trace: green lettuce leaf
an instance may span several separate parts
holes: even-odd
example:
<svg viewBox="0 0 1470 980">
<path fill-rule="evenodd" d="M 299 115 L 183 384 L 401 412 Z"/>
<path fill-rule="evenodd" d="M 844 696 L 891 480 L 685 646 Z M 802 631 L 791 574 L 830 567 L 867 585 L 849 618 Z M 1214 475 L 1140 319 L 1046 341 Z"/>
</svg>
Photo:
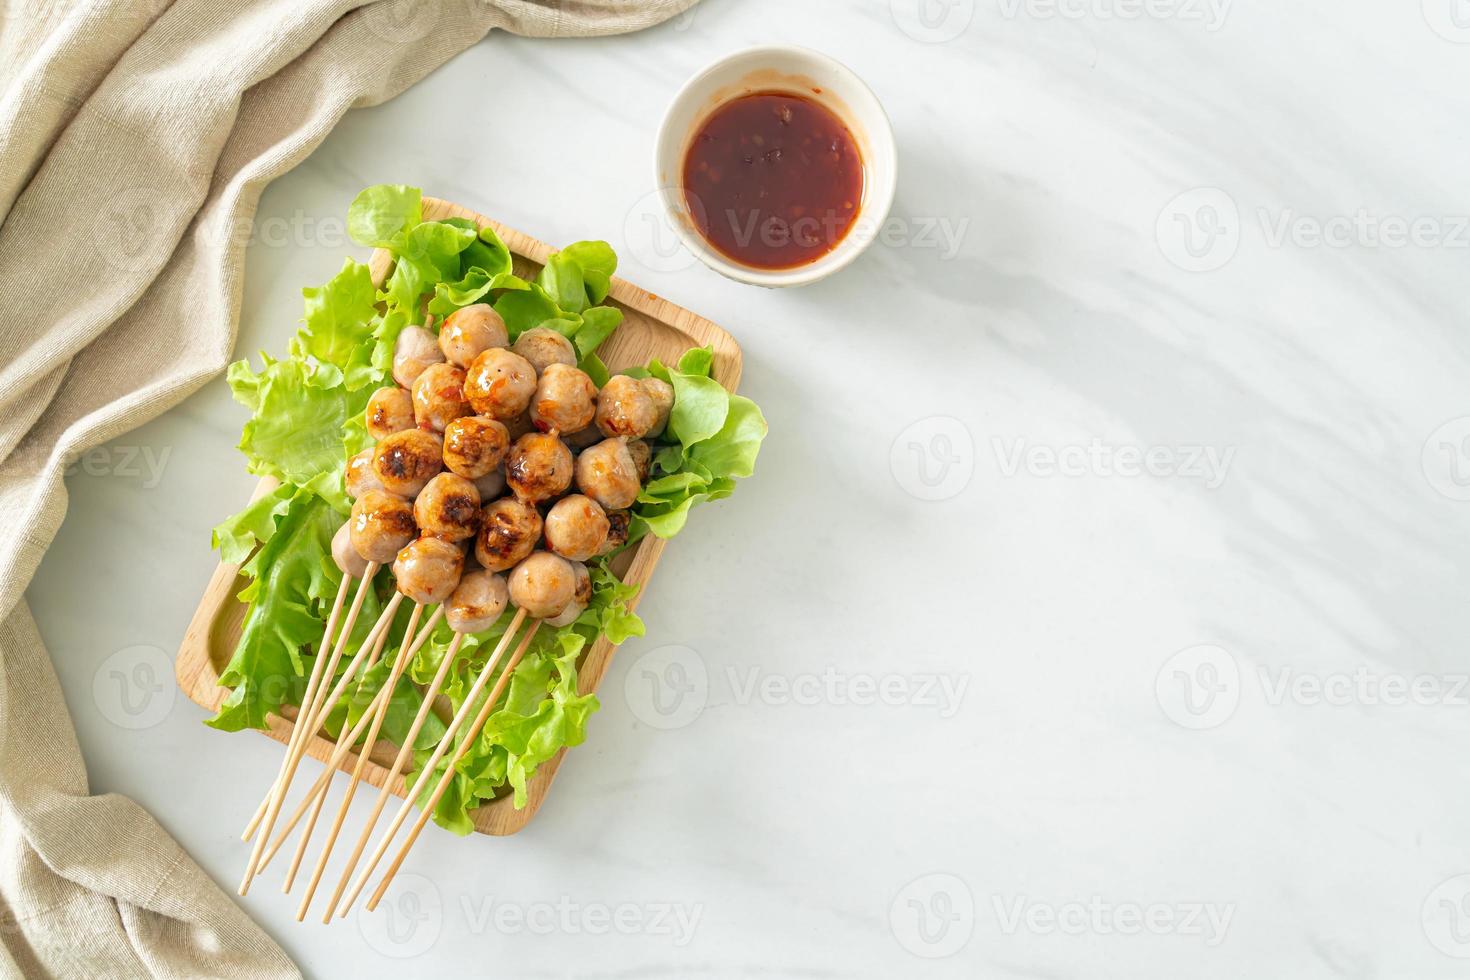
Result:
<svg viewBox="0 0 1470 980">
<path fill-rule="evenodd" d="M 375 185 L 360 192 L 348 208 L 348 234 L 356 242 L 364 246 L 388 248 L 399 234 L 421 222 L 421 190 L 403 185 Z"/>
</svg>

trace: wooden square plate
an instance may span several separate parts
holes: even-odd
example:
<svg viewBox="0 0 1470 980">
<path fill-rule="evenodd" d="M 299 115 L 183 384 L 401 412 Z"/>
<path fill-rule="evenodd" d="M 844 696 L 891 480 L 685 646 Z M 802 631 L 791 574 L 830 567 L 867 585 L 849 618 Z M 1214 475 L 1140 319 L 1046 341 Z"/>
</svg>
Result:
<svg viewBox="0 0 1470 980">
<path fill-rule="evenodd" d="M 624 311 L 624 321 L 599 349 L 599 355 L 613 372 L 657 358 L 671 365 L 691 347 L 713 347 L 713 378 L 732 392 L 736 391 L 742 368 L 741 349 L 730 335 L 711 322 L 619 278 L 613 278 L 608 302 Z M 177 682 L 192 700 L 210 711 L 217 711 L 229 692 L 217 683 L 237 644 L 246 606 L 235 597 L 247 584 L 234 564 L 221 563 L 211 577 L 179 650 L 176 665 Z M 527 824 L 544 801 L 566 749 L 540 766 L 528 787 L 527 806 L 516 811 L 509 795 L 498 798 L 471 813 L 478 832 L 500 836 L 515 833 Z M 512 252 L 516 274 L 532 279 L 554 248 L 456 204 L 425 197 L 422 216 L 427 220 L 461 216 L 494 228 Z M 635 549 L 620 556 L 614 569 L 625 582 L 640 585 L 642 599 L 665 542 L 650 535 Z M 584 653 L 579 672 L 581 693 L 597 691 L 615 647 L 602 637 Z M 365 769 L 364 779 L 381 788 L 398 748 L 380 738 Z M 266 733 L 282 743 L 288 742 L 297 712 L 288 706 L 284 717 L 270 716 Z M 374 283 L 381 285 L 391 270 L 392 257 L 379 249 L 370 260 Z M 332 756 L 333 742 L 317 733 L 306 747 L 310 755 L 324 762 Z M 356 762 L 355 751 L 343 759 L 339 768 L 348 772 Z M 391 791 L 401 797 L 407 794 L 402 777 L 396 779 Z M 275 483 L 267 478 L 255 492 L 267 492 Z M 261 773 L 261 788 L 268 788 L 267 773 Z"/>
</svg>

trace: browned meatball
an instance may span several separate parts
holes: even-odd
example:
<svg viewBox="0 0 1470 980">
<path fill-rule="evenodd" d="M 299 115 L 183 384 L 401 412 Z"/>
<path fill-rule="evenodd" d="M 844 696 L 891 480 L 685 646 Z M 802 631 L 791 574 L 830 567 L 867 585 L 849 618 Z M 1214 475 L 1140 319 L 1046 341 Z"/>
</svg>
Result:
<svg viewBox="0 0 1470 980">
<path fill-rule="evenodd" d="M 577 458 L 575 468 L 577 486 L 582 492 L 596 501 L 606 510 L 621 510 L 632 506 L 640 489 L 636 463 L 629 452 L 626 439 L 612 438 L 603 441 L 583 451 Z"/>
<path fill-rule="evenodd" d="M 642 386 L 654 405 L 656 414 L 654 424 L 645 434 L 651 437 L 656 437 L 662 435 L 666 427 L 675 398 L 674 388 L 669 383 L 654 377 L 642 378 Z"/>
<path fill-rule="evenodd" d="M 392 567 L 398 591 L 408 598 L 420 604 L 442 603 L 450 597 L 459 583 L 464 564 L 464 554 L 457 545 L 434 536 L 425 536 L 412 541 L 398 553 Z"/>
<path fill-rule="evenodd" d="M 365 574 L 367 562 L 357 550 L 352 541 L 351 532 L 351 520 L 343 524 L 335 534 L 331 543 L 331 549 L 334 561 L 343 574 L 351 578 L 360 578 Z"/>
<path fill-rule="evenodd" d="M 376 440 L 380 440 L 396 432 L 413 428 L 415 424 L 413 400 L 408 391 L 394 387 L 383 387 L 374 392 L 370 398 L 365 413 L 366 430 Z"/>
<path fill-rule="evenodd" d="M 472 414 L 472 410 L 464 395 L 465 371 L 453 365 L 441 363 L 429 367 L 423 371 L 413 385 L 412 396 L 415 417 L 420 427 L 428 427 L 441 434 L 454 419 Z"/>
<path fill-rule="evenodd" d="M 478 633 L 489 629 L 497 620 L 508 604 L 508 588 L 504 576 L 482 569 L 464 574 L 450 598 L 445 604 L 445 620 L 454 631 L 462 633 Z"/>
<path fill-rule="evenodd" d="M 373 470 L 378 479 L 388 491 L 410 498 L 416 496 L 430 480 L 442 470 L 442 445 L 439 437 L 421 429 L 411 429 L 392 434 L 378 443 L 373 455 Z"/>
<path fill-rule="evenodd" d="M 536 376 L 534 367 L 522 357 L 502 348 L 491 348 L 478 355 L 468 370 L 464 392 L 476 413 L 507 422 L 525 412 L 535 392 Z"/>
<path fill-rule="evenodd" d="M 627 446 L 629 454 L 633 460 L 640 484 L 647 483 L 651 472 L 652 462 L 652 447 L 646 442 L 638 438 L 637 440 L 628 440 Z"/>
<path fill-rule="evenodd" d="M 624 546 L 628 541 L 631 518 L 630 512 L 626 510 L 607 512 L 609 523 L 609 530 L 601 550 L 600 554 L 609 554 Z"/>
<path fill-rule="evenodd" d="M 537 503 L 555 498 L 567 490 L 573 477 L 573 456 L 557 436 L 547 433 L 529 433 L 519 438 L 512 446 L 506 461 L 507 483 L 517 497 L 533 503 Z"/>
<path fill-rule="evenodd" d="M 480 511 L 480 495 L 472 482 L 452 473 L 441 473 L 430 480 L 414 501 L 414 517 L 422 533 L 443 538 L 449 541 L 460 541 L 473 537 L 479 525 Z"/>
<path fill-rule="evenodd" d="M 535 552 L 515 567 L 508 577 L 508 588 L 511 602 L 534 618 L 545 619 L 559 615 L 575 597 L 576 575 L 572 564 L 565 559 L 548 552 Z"/>
<path fill-rule="evenodd" d="M 475 556 L 480 565 L 490 571 L 503 571 L 514 566 L 533 552 L 543 530 L 543 520 L 533 505 L 508 497 L 490 503 L 482 509 L 480 529 L 475 542 Z"/>
<path fill-rule="evenodd" d="M 504 424 L 496 420 L 475 416 L 466 416 L 452 421 L 445 430 L 443 454 L 445 466 L 452 472 L 471 480 L 477 480 L 495 470 L 503 460 L 510 444 L 510 437 Z"/>
<path fill-rule="evenodd" d="M 356 499 L 369 490 L 384 490 L 383 485 L 377 476 L 373 465 L 374 449 L 368 448 L 352 457 L 347 461 L 344 477 L 344 488 L 349 496 Z"/>
<path fill-rule="evenodd" d="M 573 598 L 559 615 L 544 620 L 548 626 L 558 627 L 570 625 L 584 612 L 591 599 L 592 593 L 591 578 L 586 566 L 581 561 L 571 561 L 575 578 Z"/>
<path fill-rule="evenodd" d="M 590 498 L 580 494 L 571 494 L 556 502 L 549 510 L 544 520 L 544 532 L 548 548 L 556 554 L 573 561 L 584 561 L 599 553 L 607 537 L 610 523 L 602 507 Z"/>
<path fill-rule="evenodd" d="M 432 364 L 441 363 L 444 359 L 434 333 L 422 327 L 408 326 L 401 330 L 395 342 L 393 376 L 398 385 L 408 390 L 421 373 Z"/>
<path fill-rule="evenodd" d="M 402 497 L 380 490 L 371 490 L 364 493 L 354 504 L 349 522 L 352 544 L 364 560 L 382 564 L 393 560 L 398 552 L 417 536 L 418 531 L 410 504 Z"/>
<path fill-rule="evenodd" d="M 503 348 L 508 346 L 508 332 L 504 321 L 489 304 L 476 304 L 457 311 L 449 316 L 442 324 L 439 335 L 439 346 L 447 361 L 466 369 L 479 354 L 491 348 Z"/>
<path fill-rule="evenodd" d="M 536 392 L 530 407 L 532 422 L 540 431 L 576 432 L 589 426 L 595 414 L 597 389 L 590 377 L 580 370 L 560 363 L 553 363 L 539 377 Z"/>
<path fill-rule="evenodd" d="M 639 380 L 625 375 L 617 375 L 610 379 L 598 395 L 595 418 L 598 428 L 607 436 L 641 437 L 652 429 L 658 418 L 658 410 L 652 398 Z"/>
<path fill-rule="evenodd" d="M 544 373 L 549 365 L 558 363 L 574 367 L 577 363 L 575 347 L 570 340 L 557 331 L 550 328 L 538 327 L 523 332 L 510 349 L 531 363 L 539 374 Z"/>
</svg>

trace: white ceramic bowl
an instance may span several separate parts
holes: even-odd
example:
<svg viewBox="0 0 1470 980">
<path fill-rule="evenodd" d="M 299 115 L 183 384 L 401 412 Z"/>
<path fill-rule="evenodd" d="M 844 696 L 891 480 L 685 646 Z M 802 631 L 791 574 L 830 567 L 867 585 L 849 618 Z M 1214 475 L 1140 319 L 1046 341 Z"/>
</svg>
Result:
<svg viewBox="0 0 1470 980">
<path fill-rule="evenodd" d="M 849 68 L 822 54 L 802 47 L 770 46 L 743 50 L 714 63 L 694 76 L 676 95 L 660 127 L 655 152 L 655 177 L 666 216 L 685 246 L 706 265 L 733 280 L 769 287 L 801 286 L 821 279 L 849 265 L 876 237 L 888 215 L 895 193 L 897 177 L 896 145 L 889 119 L 873 92 Z M 733 261 L 714 249 L 700 234 L 690 219 L 681 183 L 683 162 L 690 141 L 710 112 L 731 99 L 759 91 L 791 92 L 820 103 L 845 122 L 856 140 L 864 162 L 864 193 L 854 225 L 834 249 L 812 263 L 795 268 L 774 270 L 754 268 Z"/>
</svg>

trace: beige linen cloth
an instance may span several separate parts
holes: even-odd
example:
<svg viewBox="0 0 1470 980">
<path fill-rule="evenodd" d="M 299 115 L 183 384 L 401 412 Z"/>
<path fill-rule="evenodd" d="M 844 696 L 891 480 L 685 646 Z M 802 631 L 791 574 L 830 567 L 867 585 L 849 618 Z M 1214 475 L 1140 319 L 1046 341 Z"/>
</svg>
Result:
<svg viewBox="0 0 1470 980">
<path fill-rule="evenodd" d="M 691 7 L 692 0 L 81 0 L 0 0 L 0 388 L 0 975 L 104 977 L 270 977 L 299 975 L 287 957 L 135 802 L 115 795 L 92 796 L 55 673 L 22 595 L 66 511 L 63 471 L 80 453 L 158 415 L 219 374 L 231 358 L 241 293 L 245 242 L 262 187 L 306 157 L 348 109 L 390 99 L 495 28 L 536 36 L 602 35 L 646 27 Z M 466 95 L 462 116 L 475 119 L 474 96 Z"/>
</svg>

